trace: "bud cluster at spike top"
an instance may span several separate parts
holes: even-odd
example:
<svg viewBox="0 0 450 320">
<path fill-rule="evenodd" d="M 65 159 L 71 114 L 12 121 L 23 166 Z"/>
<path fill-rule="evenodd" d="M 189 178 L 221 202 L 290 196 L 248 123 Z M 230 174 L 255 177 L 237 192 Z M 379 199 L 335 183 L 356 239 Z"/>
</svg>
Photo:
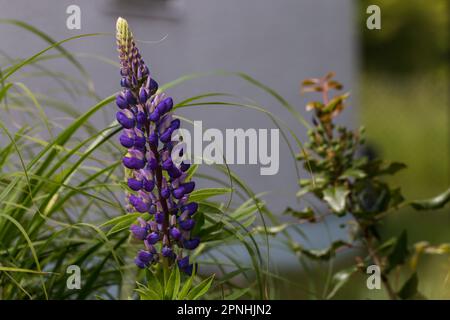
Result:
<svg viewBox="0 0 450 320">
<path fill-rule="evenodd" d="M 116 117 L 123 129 L 119 141 L 128 150 L 122 161 L 124 166 L 129 169 L 128 186 L 133 191 L 128 194 L 128 205 L 127 210 L 131 212 L 148 213 L 150 217 L 147 221 L 140 217 L 137 223 L 132 225 L 130 229 L 133 237 L 143 242 L 143 249 L 139 251 L 135 259 L 136 266 L 146 268 L 165 259 L 171 264 L 176 262 L 182 271 L 191 274 L 193 266 L 190 262 L 186 251 L 195 249 L 200 243 L 199 238 L 190 236 L 196 222 L 191 218 L 197 212 L 198 204 L 194 202 L 189 202 L 189 195 L 195 187 L 194 181 L 186 181 L 189 165 L 182 163 L 178 166 L 172 161 L 171 154 L 177 142 L 172 141 L 172 134 L 180 125 L 180 119 L 174 119 L 171 112 L 173 101 L 163 93 L 157 93 L 158 85 L 152 78 L 134 42 L 126 20 L 119 18 L 117 22 L 117 42 L 121 68 L 120 72 L 122 91 L 116 96 L 116 103 L 119 108 Z"/>
</svg>

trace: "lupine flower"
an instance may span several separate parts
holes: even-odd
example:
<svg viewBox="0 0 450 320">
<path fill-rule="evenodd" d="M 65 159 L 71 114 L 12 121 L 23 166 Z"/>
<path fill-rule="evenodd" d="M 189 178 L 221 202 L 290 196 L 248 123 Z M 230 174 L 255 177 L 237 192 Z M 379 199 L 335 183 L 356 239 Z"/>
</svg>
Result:
<svg viewBox="0 0 450 320">
<path fill-rule="evenodd" d="M 138 219 L 138 223 L 131 226 L 130 230 L 134 238 L 143 241 L 144 248 L 138 252 L 135 262 L 138 267 L 146 268 L 166 258 L 172 265 L 176 260 L 180 269 L 191 275 L 193 267 L 185 250 L 194 250 L 200 243 L 199 238 L 190 236 L 196 222 L 191 218 L 198 208 L 198 203 L 189 202 L 189 194 L 195 189 L 195 182 L 186 180 L 189 165 L 182 163 L 178 166 L 172 161 L 171 154 L 177 142 L 172 141 L 172 133 L 180 127 L 180 119 L 174 119 L 172 113 L 173 99 L 158 91 L 158 83 L 153 79 L 136 46 L 126 20 L 119 18 L 117 22 L 117 43 L 121 67 L 120 71 L 122 91 L 116 96 L 116 103 L 119 109 L 115 117 L 123 129 L 119 139 L 121 145 L 128 149 L 122 160 L 124 166 L 129 169 L 127 183 L 131 191 L 128 196 L 128 212 L 150 213 L 150 220 Z"/>
</svg>

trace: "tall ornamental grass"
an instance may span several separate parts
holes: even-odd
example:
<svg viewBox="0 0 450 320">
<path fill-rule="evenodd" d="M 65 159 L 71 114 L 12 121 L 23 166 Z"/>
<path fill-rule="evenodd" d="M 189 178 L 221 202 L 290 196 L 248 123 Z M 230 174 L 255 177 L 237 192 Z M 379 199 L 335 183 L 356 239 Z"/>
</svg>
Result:
<svg viewBox="0 0 450 320">
<path fill-rule="evenodd" d="M 0 73 L 0 299 L 270 299 L 283 297 L 282 287 L 287 283 L 309 298 L 334 298 L 356 273 L 365 273 L 370 264 L 379 266 L 385 297 L 393 299 L 423 298 L 419 289 L 419 276 L 413 267 L 423 253 L 446 255 L 450 245 L 422 242 L 411 245 L 407 239 L 407 231 L 399 230 L 399 237 L 384 240 L 378 233 L 384 218 L 403 205 L 420 210 L 434 210 L 445 206 L 450 200 L 450 190 L 430 200 L 406 201 L 399 190 L 384 182 L 383 177 L 406 167 L 402 164 L 371 159 L 360 152 L 364 144 L 363 134 L 335 125 L 335 118 L 344 110 L 346 95 L 329 96 L 331 90 L 343 88 L 331 75 L 303 81 L 304 91 L 318 92 L 323 99 L 308 103 L 307 110 L 314 112 L 311 124 L 302 117 L 300 112 L 275 91 L 248 75 L 237 72 L 218 71 L 205 74 L 191 74 L 160 85 L 143 59 L 150 53 L 139 52 L 128 23 L 120 18 L 117 25 L 118 62 L 94 55 L 87 57 L 116 65 L 122 89 L 112 87 L 110 96 L 99 97 L 87 71 L 79 61 L 79 54 L 63 49 L 65 43 L 88 37 L 111 36 L 102 34 L 84 34 L 58 41 L 32 26 L 17 20 L 0 20 L 31 33 L 48 45 L 27 58 L 2 54 Z M 213 165 L 215 175 L 205 174 L 199 166 L 175 161 L 184 152 L 178 148 L 182 141 L 172 141 L 174 130 L 192 125 L 190 120 L 177 115 L 177 109 L 208 106 L 208 113 L 217 108 L 244 108 L 265 114 L 280 131 L 292 157 L 299 160 L 291 170 L 299 179 L 299 206 L 285 211 L 291 218 L 282 220 L 279 213 L 268 210 L 263 194 L 255 194 L 251 187 L 226 165 Z M 219 90 L 182 99 L 165 96 L 164 91 L 197 77 L 232 77 L 252 85 L 266 93 L 270 101 L 289 111 L 303 129 L 309 129 L 308 140 L 304 146 L 296 132 L 264 107 L 250 99 Z M 325 206 L 328 215 L 351 218 L 350 239 L 334 241 L 329 248 L 306 247 L 298 241 L 307 240 L 303 228 L 306 224 L 324 221 L 324 215 L 304 197 L 308 192 Z M 26 84 L 35 77 L 57 82 L 57 91 L 73 98 L 83 95 L 95 102 L 84 113 L 68 99 L 35 91 Z M 298 271 L 306 274 L 307 281 L 295 282 L 279 272 L 271 254 L 275 248 L 298 256 Z M 355 250 L 350 268 L 335 270 L 333 263 L 341 250 Z M 61 58 L 78 69 L 78 75 L 66 74 L 45 64 Z M 326 265 L 325 282 L 318 284 L 307 274 L 313 268 L 321 268 Z M 111 123 L 101 129 L 91 118 L 101 111 Z M 72 288 L 71 265 L 81 270 L 81 283 Z M 67 125 L 47 115 L 49 109 L 57 111 L 70 121 Z M 400 286 L 393 279 L 400 273 L 408 275 Z M 205 180 L 209 188 L 197 189 L 194 182 Z M 301 179 L 300 166 L 307 171 L 309 179 Z"/>
</svg>

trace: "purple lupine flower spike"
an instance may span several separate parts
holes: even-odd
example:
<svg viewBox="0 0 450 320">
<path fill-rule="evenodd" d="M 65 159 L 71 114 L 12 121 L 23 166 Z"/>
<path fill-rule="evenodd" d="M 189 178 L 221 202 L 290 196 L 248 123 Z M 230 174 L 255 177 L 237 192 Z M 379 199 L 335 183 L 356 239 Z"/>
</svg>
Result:
<svg viewBox="0 0 450 320">
<path fill-rule="evenodd" d="M 146 268 L 165 259 L 172 265 L 176 262 L 181 271 L 191 274 L 193 269 L 185 250 L 194 250 L 200 243 L 199 238 L 191 235 L 196 222 L 192 217 L 198 209 L 198 203 L 189 202 L 189 194 L 195 189 L 195 182 L 186 180 L 189 164 L 176 165 L 170 155 L 178 142 L 172 140 L 173 132 L 180 127 L 180 120 L 174 118 L 171 112 L 173 108 L 173 99 L 158 91 L 158 84 L 152 77 L 134 41 L 126 20 L 119 18 L 117 22 L 117 43 L 120 61 L 120 70 L 122 91 L 116 96 L 116 103 L 119 109 L 116 115 L 116 119 L 123 129 L 119 139 L 121 145 L 128 149 L 122 160 L 123 164 L 127 169 L 127 184 L 129 188 L 128 207 L 129 212 L 149 213 L 151 217 L 146 220 L 139 218 L 138 223 L 131 226 L 130 230 L 134 238 L 143 242 L 143 250 L 139 251 L 135 259 L 136 266 Z"/>
</svg>

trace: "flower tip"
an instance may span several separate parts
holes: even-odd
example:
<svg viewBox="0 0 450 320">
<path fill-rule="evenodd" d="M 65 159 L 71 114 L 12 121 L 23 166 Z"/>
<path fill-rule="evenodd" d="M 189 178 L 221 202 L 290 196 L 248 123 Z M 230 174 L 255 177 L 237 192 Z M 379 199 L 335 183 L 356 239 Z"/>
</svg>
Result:
<svg viewBox="0 0 450 320">
<path fill-rule="evenodd" d="M 128 40 L 132 37 L 131 33 L 129 29 L 128 23 L 124 18 L 120 17 L 117 20 L 116 24 L 116 28 L 117 36 L 116 34 L 117 40 L 118 40 L 120 45 L 125 45 Z"/>
<path fill-rule="evenodd" d="M 117 31 L 121 30 L 128 27 L 128 23 L 127 22 L 124 18 L 120 17 L 119 16 L 116 23 L 116 27 Z"/>
</svg>

